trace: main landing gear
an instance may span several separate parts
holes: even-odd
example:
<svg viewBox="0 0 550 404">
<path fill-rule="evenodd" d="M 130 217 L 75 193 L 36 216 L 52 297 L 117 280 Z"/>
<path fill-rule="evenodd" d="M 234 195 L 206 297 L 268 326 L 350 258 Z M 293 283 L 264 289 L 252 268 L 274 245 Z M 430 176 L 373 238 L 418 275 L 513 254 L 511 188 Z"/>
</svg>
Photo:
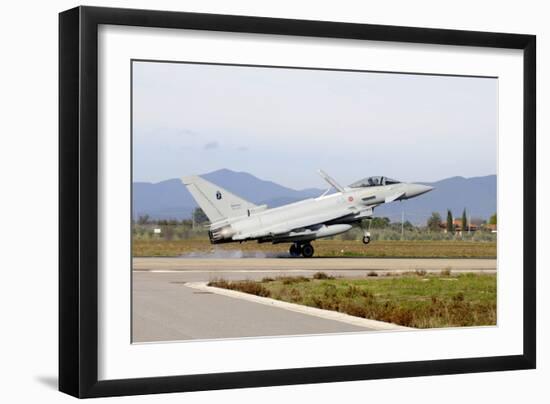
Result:
<svg viewBox="0 0 550 404">
<path fill-rule="evenodd" d="M 314 248 L 313 247 L 310 243 L 306 243 L 302 244 L 295 243 L 290 246 L 289 252 L 292 257 L 297 257 L 301 255 L 305 258 L 309 258 L 313 256 L 314 252 Z"/>
</svg>

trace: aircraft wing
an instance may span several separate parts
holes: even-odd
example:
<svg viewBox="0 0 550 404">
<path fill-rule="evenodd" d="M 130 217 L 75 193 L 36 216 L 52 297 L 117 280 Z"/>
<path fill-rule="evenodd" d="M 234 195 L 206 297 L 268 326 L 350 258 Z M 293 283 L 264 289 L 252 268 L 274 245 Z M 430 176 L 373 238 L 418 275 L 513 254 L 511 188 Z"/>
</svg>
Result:
<svg viewBox="0 0 550 404">
<path fill-rule="evenodd" d="M 308 216 L 303 218 L 286 222 L 267 228 L 262 229 L 261 231 L 244 233 L 233 236 L 233 240 L 240 240 L 251 239 L 268 236 L 276 236 L 283 235 L 297 229 L 302 229 L 314 226 L 352 214 L 357 214 L 356 210 L 344 209 L 346 210 L 340 210 L 336 212 L 329 212 L 321 214 Z"/>
</svg>

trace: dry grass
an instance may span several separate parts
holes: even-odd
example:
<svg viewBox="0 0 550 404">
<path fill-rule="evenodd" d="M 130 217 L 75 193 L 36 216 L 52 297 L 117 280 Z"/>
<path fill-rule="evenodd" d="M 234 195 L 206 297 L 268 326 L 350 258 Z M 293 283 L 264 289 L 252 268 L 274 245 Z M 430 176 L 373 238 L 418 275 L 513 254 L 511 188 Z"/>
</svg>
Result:
<svg viewBox="0 0 550 404">
<path fill-rule="evenodd" d="M 429 274 L 419 276 L 413 273 L 400 276 L 356 280 L 336 279 L 310 279 L 297 276 L 293 281 L 290 277 L 272 279 L 268 282 L 255 282 L 251 281 L 233 282 L 219 281 L 210 283 L 213 285 L 309 306 L 346 313 L 354 316 L 378 320 L 418 328 L 429 328 L 496 325 L 496 276 L 483 274 L 463 274 L 453 277 L 454 282 L 448 282 L 449 277 Z"/>
<path fill-rule="evenodd" d="M 208 286 L 212 286 L 222 288 L 233 290 L 237 290 L 242 292 L 251 294 L 263 297 L 269 297 L 271 294 L 269 290 L 262 285 L 262 283 L 247 280 L 243 281 L 227 281 L 223 280 L 215 280 L 208 283 Z"/>
<path fill-rule="evenodd" d="M 361 241 L 329 240 L 314 241 L 315 256 L 322 257 L 389 257 L 412 258 L 434 257 L 441 258 L 496 258 L 496 242 L 452 241 L 373 241 L 367 247 Z M 133 240 L 133 256 L 137 257 L 156 256 L 179 256 L 192 253 L 209 253 L 213 251 L 239 251 L 251 253 L 262 252 L 270 254 L 279 254 L 284 256 L 288 254 L 288 244 L 259 244 L 255 242 L 225 244 L 212 246 L 207 239 L 197 238 L 196 239 L 178 240 L 169 241 L 165 240 Z"/>
<path fill-rule="evenodd" d="M 447 276 L 447 277 L 451 275 L 451 268 L 447 267 L 448 268 L 443 269 L 440 274 L 442 276 Z"/>
</svg>

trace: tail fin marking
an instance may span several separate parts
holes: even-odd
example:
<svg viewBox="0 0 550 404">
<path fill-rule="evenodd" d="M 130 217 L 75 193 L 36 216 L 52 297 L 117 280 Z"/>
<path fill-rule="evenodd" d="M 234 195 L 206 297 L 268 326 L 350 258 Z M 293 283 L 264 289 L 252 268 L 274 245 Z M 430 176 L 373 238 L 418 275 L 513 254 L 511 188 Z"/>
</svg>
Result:
<svg viewBox="0 0 550 404">
<path fill-rule="evenodd" d="M 258 208 L 256 205 L 239 197 L 224 189 L 198 176 L 190 176 L 182 178 L 182 181 L 189 191 L 197 203 L 202 209 L 212 223 L 228 218 L 246 215 L 250 209 Z"/>
</svg>

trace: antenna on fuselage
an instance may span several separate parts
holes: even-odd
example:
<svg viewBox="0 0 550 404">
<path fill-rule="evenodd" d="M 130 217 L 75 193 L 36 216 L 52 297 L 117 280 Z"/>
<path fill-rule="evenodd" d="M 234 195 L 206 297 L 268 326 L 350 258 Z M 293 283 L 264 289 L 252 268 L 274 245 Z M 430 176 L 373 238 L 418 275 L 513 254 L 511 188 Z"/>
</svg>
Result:
<svg viewBox="0 0 550 404">
<path fill-rule="evenodd" d="M 342 193 L 345 191 L 343 187 L 340 185 L 332 178 L 326 173 L 323 170 L 319 169 L 318 172 L 321 177 L 328 183 L 337 190 Z"/>
</svg>

